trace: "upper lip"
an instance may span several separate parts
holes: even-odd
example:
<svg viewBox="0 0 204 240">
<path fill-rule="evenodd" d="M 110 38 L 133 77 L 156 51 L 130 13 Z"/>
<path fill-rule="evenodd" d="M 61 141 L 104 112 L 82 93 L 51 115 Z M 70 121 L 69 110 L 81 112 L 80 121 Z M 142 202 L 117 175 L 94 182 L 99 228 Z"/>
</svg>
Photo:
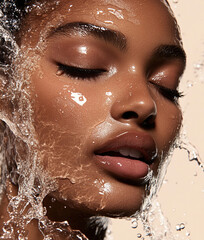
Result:
<svg viewBox="0 0 204 240">
<path fill-rule="evenodd" d="M 133 150 L 133 156 L 134 154 L 138 154 L 138 159 L 148 164 L 151 165 L 157 156 L 157 149 L 156 144 L 152 137 L 149 134 L 141 132 L 125 132 L 115 137 L 101 145 L 101 147 L 97 149 L 94 153 L 97 155 L 109 155 L 108 152 L 119 152 L 124 151 L 125 147 L 127 150 L 126 152 Z"/>
</svg>

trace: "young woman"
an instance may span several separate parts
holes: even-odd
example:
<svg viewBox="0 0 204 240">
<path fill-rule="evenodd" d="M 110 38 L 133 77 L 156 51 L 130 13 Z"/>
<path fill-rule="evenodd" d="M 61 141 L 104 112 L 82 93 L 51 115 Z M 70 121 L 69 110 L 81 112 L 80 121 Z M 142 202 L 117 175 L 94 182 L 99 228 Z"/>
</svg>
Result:
<svg viewBox="0 0 204 240">
<path fill-rule="evenodd" d="M 2 53 L 1 84 L 2 178 L 3 189 L 0 212 L 1 218 L 0 223 L 2 239 L 40 239 L 104 239 L 106 227 L 98 216 L 113 217 L 130 217 L 140 210 L 145 198 L 151 193 L 151 182 L 155 180 L 179 132 L 182 117 L 178 102 L 181 95 L 177 90 L 180 78 L 185 68 L 185 54 L 181 44 L 178 28 L 167 3 L 159 0 L 109 0 L 105 0 L 14 1 L 4 0 L 1 8 L 5 18 L 2 18 Z"/>
</svg>

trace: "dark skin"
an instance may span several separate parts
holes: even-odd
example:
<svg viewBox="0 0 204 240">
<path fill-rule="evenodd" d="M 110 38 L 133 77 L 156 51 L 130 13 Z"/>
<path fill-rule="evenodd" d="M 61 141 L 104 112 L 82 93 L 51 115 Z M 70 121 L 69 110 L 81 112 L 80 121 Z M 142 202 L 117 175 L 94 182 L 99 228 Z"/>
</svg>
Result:
<svg viewBox="0 0 204 240">
<path fill-rule="evenodd" d="M 87 230 L 86 223 L 90 216 L 98 215 L 111 216 L 129 216 L 139 210 L 145 194 L 145 184 L 139 184 L 140 177 L 136 180 L 131 177 L 122 177 L 104 169 L 96 162 L 93 153 L 110 139 L 114 139 L 121 134 L 143 134 L 145 140 L 150 138 L 156 145 L 158 152 L 155 162 L 150 167 L 156 177 L 161 156 L 166 155 L 180 128 L 182 117 L 177 101 L 178 94 L 177 87 L 185 66 L 185 55 L 180 45 L 177 27 L 167 8 L 158 0 L 116 1 L 70 1 L 61 0 L 59 6 L 39 16 L 39 10 L 33 9 L 26 18 L 20 33 L 19 43 L 26 59 L 37 54 L 38 58 L 35 68 L 30 69 L 30 78 L 32 89 L 32 104 L 34 111 L 34 124 L 39 144 L 40 163 L 44 171 L 58 183 L 58 189 L 46 197 L 43 204 L 48 210 L 47 215 L 50 220 L 57 221 L 67 220 L 73 229 L 78 229 L 90 238 L 94 240 L 94 233 Z M 29 239 L 42 239 L 34 221 L 29 228 L 30 233 Z M 88 28 L 89 24 L 94 28 L 101 28 L 106 29 L 101 37 Z M 142 176 L 147 170 L 146 165 L 142 165 L 142 170 L 135 175 Z M 86 27 L 85 30 L 76 25 L 83 22 Z M 37 45 L 41 47 L 40 53 L 35 51 Z M 9 202 L 5 200 L 2 206 L 6 206 Z M 6 218 L 7 212 L 1 213 Z M 75 23 L 73 28 L 69 23 Z M 27 53 L 28 47 L 32 49 Z M 11 186 L 15 191 L 17 187 Z M 117 41 L 113 40 L 115 35 Z"/>
</svg>

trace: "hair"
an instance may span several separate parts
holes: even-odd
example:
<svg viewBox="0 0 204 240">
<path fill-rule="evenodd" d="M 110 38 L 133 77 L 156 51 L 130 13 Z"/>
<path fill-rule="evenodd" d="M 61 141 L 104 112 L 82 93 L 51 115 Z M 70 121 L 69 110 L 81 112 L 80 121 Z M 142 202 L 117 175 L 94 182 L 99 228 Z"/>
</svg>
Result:
<svg viewBox="0 0 204 240">
<path fill-rule="evenodd" d="M 0 60 L 0 67 L 4 69 L 11 64 L 12 54 L 12 41 L 13 39 L 14 41 L 16 32 L 20 29 L 20 24 L 22 17 L 24 14 L 27 3 L 27 0 L 2 0 L 0 3 L 0 53 L 1 51 Z"/>
<path fill-rule="evenodd" d="M 26 7 L 30 5 L 28 4 L 31 4 L 32 0 L 3 0 L 0 4 L 0 12 L 2 16 L 0 19 L 0 23 L 4 28 L 5 29 L 13 34 L 17 31 L 18 31 L 20 26 L 20 22 L 23 16 L 25 15 L 26 11 Z"/>
</svg>

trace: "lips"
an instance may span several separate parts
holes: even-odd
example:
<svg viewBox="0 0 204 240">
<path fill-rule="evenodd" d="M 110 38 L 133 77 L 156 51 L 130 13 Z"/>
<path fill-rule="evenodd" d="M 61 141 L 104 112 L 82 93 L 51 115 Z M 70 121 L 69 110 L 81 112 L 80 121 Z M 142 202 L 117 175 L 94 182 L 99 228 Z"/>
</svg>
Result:
<svg viewBox="0 0 204 240">
<path fill-rule="evenodd" d="M 137 181 L 147 176 L 157 155 L 157 150 L 156 145 L 152 137 L 148 134 L 140 132 L 134 133 L 136 132 L 129 133 L 127 132 L 118 136 L 117 136 L 104 144 L 98 149 L 94 152 L 95 154 L 95 158 L 97 162 L 104 170 L 117 177 L 128 180 Z"/>
</svg>

